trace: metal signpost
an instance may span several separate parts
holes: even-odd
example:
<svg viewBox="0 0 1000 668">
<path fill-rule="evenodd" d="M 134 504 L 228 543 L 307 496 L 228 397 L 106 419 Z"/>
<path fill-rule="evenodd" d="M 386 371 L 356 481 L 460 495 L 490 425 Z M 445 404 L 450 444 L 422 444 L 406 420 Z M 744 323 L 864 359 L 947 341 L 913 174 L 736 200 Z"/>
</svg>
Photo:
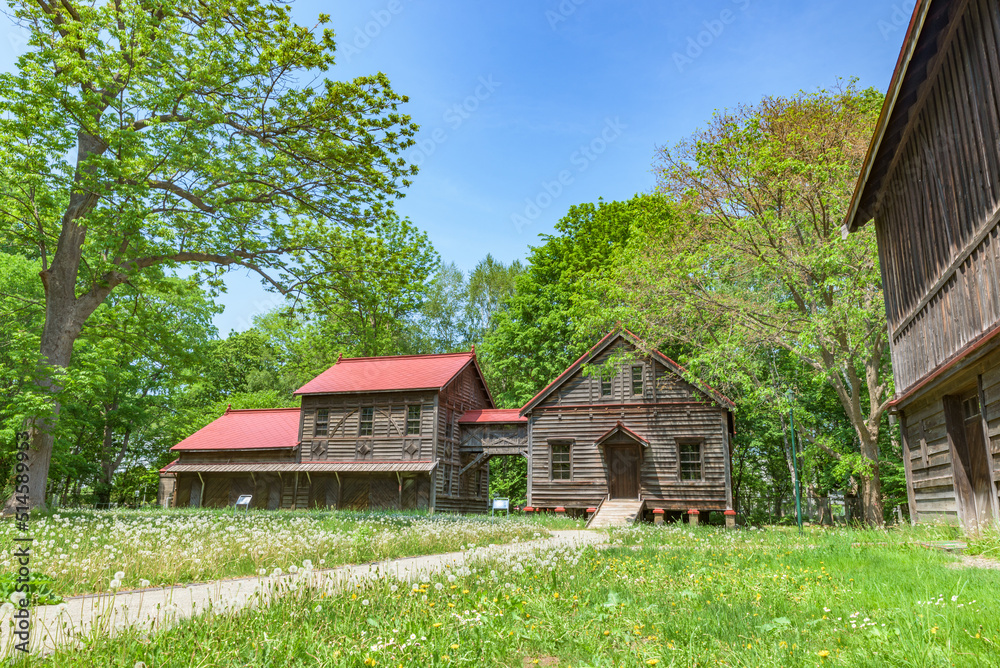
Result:
<svg viewBox="0 0 1000 668">
<path fill-rule="evenodd" d="M 505 510 L 505 515 L 509 515 L 509 499 L 505 498 L 494 498 L 492 502 L 490 512 L 491 516 L 493 515 L 495 510 Z"/>
<path fill-rule="evenodd" d="M 247 514 L 248 514 L 252 497 L 252 495 L 241 495 L 236 502 L 234 506 L 234 516 L 235 516 L 237 509 L 243 508 Z"/>
<path fill-rule="evenodd" d="M 791 440 L 793 463 L 796 505 L 796 511 L 798 528 L 800 535 L 803 531 L 803 525 L 801 507 L 801 490 L 799 477 L 798 462 L 796 447 L 794 423 L 794 411 L 792 402 L 794 395 L 790 389 L 788 395 L 790 403 L 790 422 Z"/>
</svg>

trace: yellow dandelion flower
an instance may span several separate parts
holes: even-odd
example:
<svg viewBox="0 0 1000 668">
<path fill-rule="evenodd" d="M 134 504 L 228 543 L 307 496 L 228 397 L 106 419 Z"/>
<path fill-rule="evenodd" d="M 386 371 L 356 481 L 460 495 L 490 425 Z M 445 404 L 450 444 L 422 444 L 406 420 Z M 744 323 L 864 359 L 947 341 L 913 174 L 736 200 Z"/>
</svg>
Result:
<svg viewBox="0 0 1000 668">
<path fill-rule="evenodd" d="M 459 649 L 459 645 L 456 643 L 450 645 L 450 648 L 453 650 Z"/>
<path fill-rule="evenodd" d="M 831 653 L 827 650 L 820 650 L 822 651 L 818 652 L 818 656 L 822 659 L 826 659 L 830 654 Z"/>
</svg>

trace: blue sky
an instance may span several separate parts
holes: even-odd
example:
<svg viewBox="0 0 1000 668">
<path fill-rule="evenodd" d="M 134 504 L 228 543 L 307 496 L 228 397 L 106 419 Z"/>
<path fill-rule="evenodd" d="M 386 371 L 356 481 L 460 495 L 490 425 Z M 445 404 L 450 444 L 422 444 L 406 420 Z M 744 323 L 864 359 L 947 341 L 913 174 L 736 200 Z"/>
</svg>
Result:
<svg viewBox="0 0 1000 668">
<path fill-rule="evenodd" d="M 405 155 L 422 168 L 397 209 L 426 231 L 443 260 L 470 271 L 488 252 L 506 262 L 523 257 L 574 203 L 625 198 L 654 189 L 652 164 L 655 147 L 676 142 L 705 123 L 715 111 L 764 97 L 836 85 L 838 77 L 857 77 L 862 85 L 886 89 L 915 0 L 618 0 L 524 0 L 509 3 L 403 0 L 352 0 L 348 2 L 295 1 L 292 12 L 300 23 L 313 25 L 319 12 L 330 14 L 338 40 L 338 63 L 330 75 L 342 79 L 382 71 L 388 75 L 395 90 L 410 97 L 406 110 L 421 127 L 417 144 Z M 226 311 L 215 319 L 221 334 L 250 327 L 252 315 L 279 303 L 253 277 L 237 272 L 227 278 Z M 11 67 L 20 46 L 17 31 L 10 29 L 0 66 Z"/>
</svg>

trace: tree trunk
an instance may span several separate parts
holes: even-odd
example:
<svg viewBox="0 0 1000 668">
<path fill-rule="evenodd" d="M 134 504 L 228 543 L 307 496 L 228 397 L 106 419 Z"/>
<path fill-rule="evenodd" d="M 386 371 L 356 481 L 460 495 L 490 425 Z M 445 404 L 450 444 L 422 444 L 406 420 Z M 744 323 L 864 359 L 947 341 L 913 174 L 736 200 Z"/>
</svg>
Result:
<svg viewBox="0 0 1000 668">
<path fill-rule="evenodd" d="M 884 526 L 884 516 L 883 501 L 881 493 L 881 484 L 879 474 L 879 466 L 877 462 L 872 462 L 873 474 L 869 476 L 860 476 L 860 494 L 859 498 L 864 519 L 865 525 L 880 527 Z"/>
<path fill-rule="evenodd" d="M 36 387 L 39 392 L 50 397 L 51 409 L 47 415 L 30 420 L 31 446 L 27 452 L 28 506 L 34 508 L 44 506 L 56 426 L 61 406 L 57 398 L 60 387 L 55 380 L 59 373 L 67 369 L 71 361 L 74 343 L 80 334 L 85 321 L 110 292 L 112 285 L 97 286 L 81 297 L 76 296 L 77 280 L 86 230 L 75 222 L 76 218 L 85 207 L 89 196 L 73 192 L 65 217 L 58 244 L 50 266 L 39 273 L 46 295 L 46 316 L 41 341 Z M 4 504 L 3 514 L 13 514 L 18 504 L 13 494 Z"/>
</svg>

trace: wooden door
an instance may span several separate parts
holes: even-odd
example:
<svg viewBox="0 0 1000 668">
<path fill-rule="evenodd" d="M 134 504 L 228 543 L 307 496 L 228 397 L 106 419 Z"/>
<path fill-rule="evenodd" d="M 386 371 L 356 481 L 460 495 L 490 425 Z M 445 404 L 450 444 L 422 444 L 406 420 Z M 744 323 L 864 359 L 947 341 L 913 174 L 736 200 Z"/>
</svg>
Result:
<svg viewBox="0 0 1000 668">
<path fill-rule="evenodd" d="M 639 453 L 638 446 L 608 446 L 607 453 L 609 496 L 613 499 L 637 499 L 639 495 Z"/>
<path fill-rule="evenodd" d="M 961 396 L 945 396 L 946 421 L 952 448 L 952 464 L 956 491 L 960 499 L 964 523 L 968 529 L 975 529 L 993 519 L 993 488 L 989 468 L 990 462 L 984 434 L 984 429 L 978 391 L 973 391 Z"/>
<path fill-rule="evenodd" d="M 991 480 L 989 455 L 986 444 L 978 391 L 975 395 L 967 397 L 963 402 L 963 410 L 965 421 L 965 439 L 967 451 L 966 455 L 968 463 L 968 476 L 975 499 L 977 521 L 981 526 L 993 519 L 993 505 L 992 501 L 993 487 Z"/>
</svg>

